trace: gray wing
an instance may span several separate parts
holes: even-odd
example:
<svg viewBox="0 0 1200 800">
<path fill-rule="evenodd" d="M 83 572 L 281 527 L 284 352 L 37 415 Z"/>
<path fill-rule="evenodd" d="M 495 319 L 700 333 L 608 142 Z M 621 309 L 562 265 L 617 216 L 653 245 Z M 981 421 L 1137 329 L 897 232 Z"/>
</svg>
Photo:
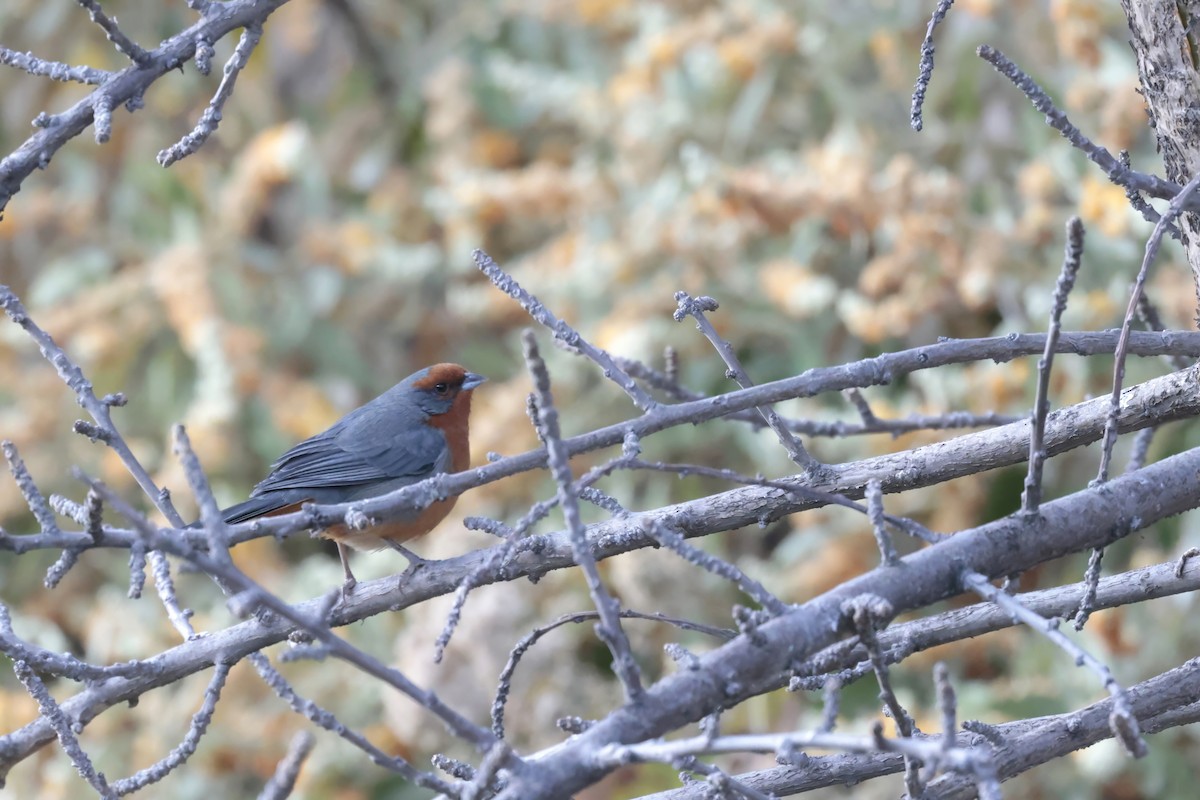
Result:
<svg viewBox="0 0 1200 800">
<path fill-rule="evenodd" d="M 328 430 L 294 446 L 273 464 L 271 474 L 256 486 L 250 496 L 299 489 L 358 489 L 379 484 L 403 485 L 405 477 L 413 482 L 449 468 L 449 449 L 441 431 L 425 424 L 422 416 L 386 407 L 391 404 L 372 403 L 352 413 Z"/>
</svg>

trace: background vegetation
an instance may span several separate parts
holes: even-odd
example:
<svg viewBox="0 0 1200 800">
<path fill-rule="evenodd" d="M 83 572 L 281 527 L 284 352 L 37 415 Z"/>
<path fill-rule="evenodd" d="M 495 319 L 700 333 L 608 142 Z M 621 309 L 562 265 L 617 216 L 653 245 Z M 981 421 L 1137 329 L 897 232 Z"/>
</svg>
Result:
<svg viewBox="0 0 1200 800">
<path fill-rule="evenodd" d="M 136 115 L 117 110 L 112 141 L 74 140 L 12 200 L 0 225 L 0 274 L 103 391 L 128 393 L 117 422 L 158 481 L 190 501 L 167 431 L 182 421 L 224 502 L 241 500 L 277 454 L 421 366 L 454 359 L 493 379 L 475 395 L 473 461 L 533 448 L 518 335 L 529 317 L 474 270 L 469 252 L 481 246 L 596 345 L 661 366 L 665 346 L 678 352 L 682 383 L 705 393 L 728 389 L 723 365 L 691 325 L 671 321 L 676 289 L 721 301 L 713 320 L 759 382 L 935 339 L 1044 330 L 1069 215 L 1083 217 L 1089 240 L 1066 329 L 1117 326 L 1149 226 L 973 49 L 986 42 L 1010 54 L 1101 145 L 1132 151 L 1135 167 L 1159 171 L 1120 6 L 1083 0 L 958 3 L 941 30 L 922 134 L 908 128 L 908 100 L 931 4 L 914 2 L 702 2 L 293 0 L 273 15 L 212 141 L 166 171 L 153 158 L 192 127 L 218 81 L 191 68 L 157 82 Z M 478 589 L 443 665 L 430 658 L 450 597 L 365 621 L 341 633 L 483 719 L 509 648 L 533 626 L 590 605 L 579 573 Z M 0 556 L 0 592 L 23 634 L 101 664 L 160 651 L 178 640 L 155 600 L 127 601 L 124 553 L 91 551 L 54 591 L 40 585 L 55 552 Z M 1076 708 L 1100 696 L 1094 680 L 1069 680 L 1062 653 L 1018 628 L 915 656 L 894 677 L 910 711 L 933 708 L 928 665 L 945 659 L 957 676 L 962 715 L 991 722 Z M 15 325 L 0 326 L 0 437 L 15 440 L 42 489 L 80 496 L 66 466 L 77 463 L 138 504 L 146 502 L 113 454 L 70 432 L 76 401 Z M 836 508 L 706 539 L 788 602 L 802 602 L 873 566 L 878 557 L 867 520 Z M 253 796 L 305 720 L 291 713 L 249 669 L 234 669 L 214 725 L 191 764 L 147 795 L 180 798 Z M 517 677 L 507 730 L 519 746 L 546 746 L 562 737 L 551 722 L 561 715 L 598 716 L 621 697 L 604 651 L 585 626 L 571 626 L 533 648 Z M 1185 796 L 1199 761 L 1194 735 L 1184 729 L 1157 735 L 1149 759 L 1126 761 L 1110 741 L 1020 779 L 1011 796 Z M 331 661 L 290 665 L 288 678 L 382 746 L 424 764 L 433 751 L 464 755 L 426 712 Z M 960 410 L 1025 414 L 1032 401 L 1034 360 L 929 370 L 866 394 L 881 417 Z M 1197 651 L 1190 596 L 1095 614 L 1082 639 L 1126 680 L 1143 680 Z M 119 776 L 149 763 L 182 734 L 208 678 L 196 676 L 92 722 L 82 740 L 102 770 Z M 626 605 L 725 625 L 733 591 L 714 579 L 698 600 L 696 571 L 668 552 L 640 551 L 604 562 L 605 578 Z M 64 62 L 119 68 L 124 61 L 74 3 L 12 0 L 0 4 L 0 44 Z M 775 476 L 795 471 L 770 433 L 727 423 L 671 430 L 646 441 L 647 455 Z M 1011 468 L 901 495 L 889 508 L 941 531 L 970 527 L 1016 509 L 1024 468 Z M 312 597 L 341 580 L 331 549 L 302 537 L 241 545 L 233 556 L 247 572 L 289 600 Z M 319 733 L 298 796 L 317 798 L 425 797 L 333 737 Z M 418 552 L 440 558 L 491 543 L 458 523 L 472 513 L 512 520 L 553 486 L 541 472 L 473 490 Z M 585 362 L 547 353 L 568 434 L 627 418 L 634 409 Z M 16 149 L 38 112 L 61 110 L 87 91 L 9 70 L 0 72 L 0 154 Z M 14 769 L 0 797 L 78 798 L 82 784 L 53 746 Z M 193 13 L 179 0 L 111 0 L 103 6 L 146 46 L 182 29 Z M 777 692 L 727 715 L 724 729 L 813 725 L 821 712 L 808 698 Z M 1169 247 L 1149 287 L 1170 326 L 1191 328 L 1196 306 L 1187 267 Z M 1187 516 L 1118 546 L 1106 567 L 1159 562 L 1200 541 Z M 1051 395 L 1057 407 L 1109 389 L 1111 358 L 1057 360 Z M 616 475 L 606 489 L 635 509 L 692 497 L 701 481 Z M 813 440 L 813 454 L 830 463 L 911 447 L 954 432 Z M 628 768 L 580 798 L 625 798 L 679 785 L 670 768 Z M 226 627 L 233 619 L 206 578 L 180 576 L 180 589 L 201 631 Z M 1095 471 L 1095 447 L 1050 462 L 1046 496 L 1078 490 Z M 0 671 L 0 731 L 14 730 L 38 710 L 6 668 Z M 842 729 L 862 730 L 879 715 L 874 687 L 863 681 L 846 692 Z M 0 481 L 0 526 L 13 533 L 34 524 L 14 483 Z M 781 410 L 803 418 L 855 420 L 854 407 L 835 398 L 791 403 Z M 1084 560 L 1070 558 L 1026 577 L 1023 588 L 1081 577 Z M 654 654 L 677 634 L 646 623 L 630 628 L 638 653 Z M 384 552 L 354 561 L 362 579 L 398 572 L 403 560 Z M 1154 457 L 1197 444 L 1191 424 L 1155 442 Z M 895 779 L 854 791 L 856 796 L 895 795 Z M 749 756 L 723 762 L 733 771 L 769 765 Z M 1162 367 L 1133 362 L 1130 384 Z M 229 40 L 216 43 L 218 65 L 233 51 Z M 1142 636 L 1150 614 L 1159 635 Z"/>
</svg>

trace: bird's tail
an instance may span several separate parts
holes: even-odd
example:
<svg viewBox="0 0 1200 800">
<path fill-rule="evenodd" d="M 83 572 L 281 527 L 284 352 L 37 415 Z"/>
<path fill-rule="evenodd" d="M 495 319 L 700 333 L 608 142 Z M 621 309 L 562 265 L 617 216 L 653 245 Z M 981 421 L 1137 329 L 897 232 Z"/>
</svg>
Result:
<svg viewBox="0 0 1200 800">
<path fill-rule="evenodd" d="M 223 521 L 230 524 L 234 524 L 265 516 L 271 516 L 298 510 L 302 501 L 294 499 L 289 495 L 274 494 L 257 497 L 253 497 L 248 500 L 229 507 L 221 511 Z M 192 528 L 197 528 L 201 526 L 201 521 L 196 521 L 187 527 Z"/>
</svg>

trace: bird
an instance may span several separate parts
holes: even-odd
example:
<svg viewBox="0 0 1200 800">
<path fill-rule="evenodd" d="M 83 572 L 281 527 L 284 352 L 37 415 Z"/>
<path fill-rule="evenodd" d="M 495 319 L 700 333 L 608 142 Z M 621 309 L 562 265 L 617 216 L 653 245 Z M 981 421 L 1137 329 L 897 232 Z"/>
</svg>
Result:
<svg viewBox="0 0 1200 800">
<path fill-rule="evenodd" d="M 359 500 L 385 494 L 438 474 L 460 472 L 470 467 L 468 423 L 473 391 L 487 379 L 455 363 L 438 363 L 416 372 L 323 431 L 291 447 L 271 465 L 269 474 L 252 489 L 249 499 L 220 511 L 224 522 L 231 524 L 298 511 L 304 503 L 332 504 Z M 444 519 L 456 503 L 456 495 L 362 530 L 353 530 L 341 523 L 319 531 L 320 536 L 335 540 L 345 577 L 343 599 L 351 594 L 357 582 L 350 568 L 348 548 L 375 550 L 387 546 L 401 553 L 415 566 L 426 561 L 400 544 L 428 533 Z"/>
</svg>

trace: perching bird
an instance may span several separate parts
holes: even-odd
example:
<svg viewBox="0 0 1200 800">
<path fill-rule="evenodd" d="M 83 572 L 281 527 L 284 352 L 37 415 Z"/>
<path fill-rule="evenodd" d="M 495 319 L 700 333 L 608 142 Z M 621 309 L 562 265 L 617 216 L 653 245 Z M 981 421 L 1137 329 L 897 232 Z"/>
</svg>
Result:
<svg viewBox="0 0 1200 800">
<path fill-rule="evenodd" d="M 468 420 L 473 390 L 487 379 L 456 364 L 444 362 L 418 371 L 363 406 L 349 413 L 327 430 L 295 445 L 272 464 L 271 473 L 252 490 L 250 499 L 221 511 L 225 522 L 234 523 L 296 511 L 306 502 L 325 504 L 348 502 L 381 495 L 441 473 L 459 472 L 469 468 Z M 430 532 L 449 513 L 458 498 L 453 496 L 436 502 L 424 509 L 357 531 L 340 524 L 319 533 L 336 541 L 345 576 L 344 596 L 352 590 L 356 582 L 349 565 L 347 545 L 359 549 L 378 549 L 386 545 L 403 553 L 413 564 L 423 561 L 400 544 Z"/>
</svg>

